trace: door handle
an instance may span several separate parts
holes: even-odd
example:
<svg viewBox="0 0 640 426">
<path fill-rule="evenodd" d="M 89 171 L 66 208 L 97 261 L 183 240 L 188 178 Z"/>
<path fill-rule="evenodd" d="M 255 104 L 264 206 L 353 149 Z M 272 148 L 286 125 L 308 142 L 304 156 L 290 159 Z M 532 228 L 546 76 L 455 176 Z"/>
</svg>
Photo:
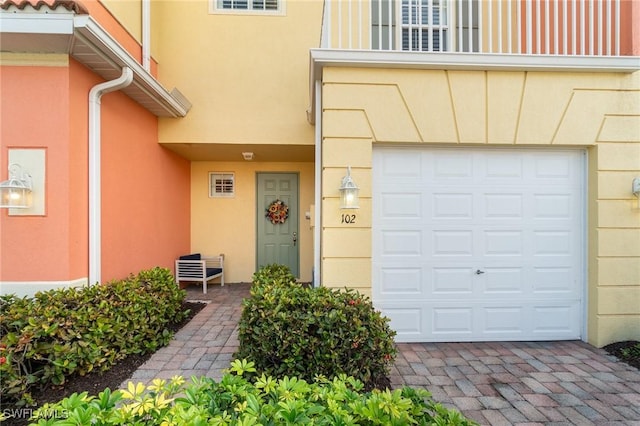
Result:
<svg viewBox="0 0 640 426">
<path fill-rule="evenodd" d="M 296 246 L 297 240 L 297 232 L 293 232 L 293 245 Z"/>
<path fill-rule="evenodd" d="M 484 274 L 486 272 L 478 269 L 475 272 L 476 275 Z"/>
</svg>

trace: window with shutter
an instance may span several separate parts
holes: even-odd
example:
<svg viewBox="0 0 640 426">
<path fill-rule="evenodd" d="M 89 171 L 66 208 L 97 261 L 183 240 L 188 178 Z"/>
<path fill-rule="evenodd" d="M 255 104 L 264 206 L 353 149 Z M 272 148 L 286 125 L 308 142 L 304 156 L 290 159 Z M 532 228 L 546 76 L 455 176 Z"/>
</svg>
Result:
<svg viewBox="0 0 640 426">
<path fill-rule="evenodd" d="M 279 14 L 283 12 L 283 0 L 211 0 L 213 4 L 213 13 L 258 13 Z"/>
<path fill-rule="evenodd" d="M 401 26 L 402 40 L 402 50 L 419 51 L 448 51 L 447 40 L 448 22 L 447 4 L 447 0 L 402 0 L 401 10 L 402 18 Z"/>
<path fill-rule="evenodd" d="M 217 198 L 234 197 L 235 193 L 235 180 L 234 173 L 209 172 L 209 197 L 213 198 Z"/>
<path fill-rule="evenodd" d="M 372 45 L 372 49 L 392 50 L 444 52 L 449 50 L 449 20 L 450 0 L 371 0 Z"/>
</svg>

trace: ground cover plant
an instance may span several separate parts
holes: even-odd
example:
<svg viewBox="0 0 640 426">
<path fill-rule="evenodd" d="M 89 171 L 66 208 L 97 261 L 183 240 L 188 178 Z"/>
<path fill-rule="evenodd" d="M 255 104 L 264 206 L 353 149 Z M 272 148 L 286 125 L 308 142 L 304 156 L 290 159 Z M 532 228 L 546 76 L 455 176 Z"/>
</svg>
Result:
<svg viewBox="0 0 640 426">
<path fill-rule="evenodd" d="M 45 391 L 63 385 L 69 377 L 84 376 L 95 371 L 107 371 L 120 361 L 132 355 L 144 356 L 167 344 L 173 335 L 169 326 L 185 319 L 190 312 L 183 309 L 185 292 L 175 285 L 171 272 L 167 269 L 155 268 L 118 281 L 82 288 L 61 289 L 38 293 L 34 298 L 19 298 L 11 295 L 0 297 L 0 390 L 3 408 L 10 405 L 16 408 L 35 404 L 32 393 Z"/>
<path fill-rule="evenodd" d="M 623 341 L 610 344 L 604 347 L 605 350 L 627 364 L 640 370 L 640 341 L 630 340 L 632 341 Z"/>
<path fill-rule="evenodd" d="M 237 359 L 219 383 L 207 377 L 193 378 L 189 384 L 180 376 L 168 381 L 157 379 L 150 385 L 129 383 L 126 389 L 113 391 L 105 390 L 96 397 L 86 393 L 75 394 L 58 403 L 45 406 L 35 413 L 33 425 L 44 426 L 87 424 L 99 426 L 106 425 L 296 425 L 302 424 L 333 425 L 466 425 L 474 424 L 455 410 L 448 409 L 433 401 L 427 391 L 405 387 L 401 389 L 365 392 L 363 383 L 345 375 L 331 379 L 317 377 L 312 382 L 287 376 L 278 380 L 265 375 L 256 376 L 253 363 Z"/>
<path fill-rule="evenodd" d="M 354 377 L 364 383 L 367 389 L 389 387 L 388 373 L 396 354 L 393 338 L 395 334 L 390 328 L 387 319 L 374 309 L 370 300 L 352 289 L 337 290 L 324 287 L 314 288 L 297 284 L 289 269 L 280 265 L 267 265 L 254 274 L 250 297 L 244 300 L 242 315 L 239 324 L 239 349 L 235 355 L 237 359 L 247 358 L 254 362 L 258 371 L 279 378 L 286 376 L 312 380 L 315 375 L 322 375 L 330 378 L 343 374 Z"/>
</svg>

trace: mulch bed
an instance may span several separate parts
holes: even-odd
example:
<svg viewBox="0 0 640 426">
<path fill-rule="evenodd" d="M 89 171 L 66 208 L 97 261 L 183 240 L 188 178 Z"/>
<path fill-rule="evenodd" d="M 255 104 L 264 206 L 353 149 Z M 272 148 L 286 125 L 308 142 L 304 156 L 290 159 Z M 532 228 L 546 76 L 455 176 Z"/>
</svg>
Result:
<svg viewBox="0 0 640 426">
<path fill-rule="evenodd" d="M 626 349 L 630 349 L 636 345 L 640 344 L 640 342 L 636 341 L 623 341 L 621 342 L 613 343 L 604 347 L 603 349 L 612 355 L 618 358 L 622 361 L 640 370 L 640 351 L 636 351 L 636 356 L 625 357 L 623 351 Z"/>
<path fill-rule="evenodd" d="M 113 390 L 118 389 L 123 382 L 131 377 L 134 372 L 146 361 L 151 357 L 152 353 L 142 355 L 133 354 L 115 364 L 108 370 L 104 372 L 95 372 L 82 376 L 78 375 L 70 377 L 62 386 L 50 386 L 44 389 L 32 391 L 32 395 L 39 408 L 45 403 L 51 403 L 56 402 L 74 393 L 80 393 L 86 391 L 91 395 L 96 395 L 106 388 Z M 206 303 L 194 302 L 183 302 L 183 309 L 190 309 L 190 314 L 186 319 L 179 323 L 173 324 L 168 327 L 171 331 L 176 332 L 189 322 L 196 314 L 206 306 Z M 28 419 L 23 418 L 21 419 L 9 419 L 2 422 L 1 426 L 20 426 L 28 424 Z M 9 409 L 13 408 L 2 405 L 2 409 Z"/>
</svg>

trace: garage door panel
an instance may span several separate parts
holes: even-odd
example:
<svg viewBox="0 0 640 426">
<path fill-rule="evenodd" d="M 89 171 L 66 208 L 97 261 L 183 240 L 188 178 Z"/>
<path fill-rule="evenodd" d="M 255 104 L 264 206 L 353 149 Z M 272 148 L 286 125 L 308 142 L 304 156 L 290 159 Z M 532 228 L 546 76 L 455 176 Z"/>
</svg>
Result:
<svg viewBox="0 0 640 426">
<path fill-rule="evenodd" d="M 550 305 L 546 302 L 524 301 L 520 303 L 498 302 L 489 305 L 471 304 L 466 305 L 461 302 L 451 301 L 445 304 L 429 302 L 406 301 L 394 304 L 384 303 L 378 307 L 383 315 L 390 318 L 390 327 L 397 332 L 396 340 L 406 342 L 431 341 L 544 340 L 571 340 L 580 338 L 580 323 L 576 319 L 580 310 L 580 303 Z"/>
<path fill-rule="evenodd" d="M 431 217 L 432 221 L 445 220 L 473 219 L 473 194 L 468 192 L 452 193 L 454 192 L 445 192 L 443 193 L 433 193 L 431 201 Z"/>
<path fill-rule="evenodd" d="M 534 256 L 571 256 L 574 250 L 574 244 L 570 230 L 538 230 L 534 232 Z"/>
<path fill-rule="evenodd" d="M 520 267 L 505 268 L 503 267 L 495 267 L 493 268 L 484 268 L 484 293 L 490 296 L 494 296 L 507 293 L 509 298 L 516 293 L 522 293 L 526 292 L 526 285 L 524 269 Z"/>
<path fill-rule="evenodd" d="M 577 274 L 575 270 L 570 266 L 550 267 L 533 267 L 532 289 L 534 294 L 539 293 L 557 293 L 573 294 L 577 297 L 580 297 L 579 287 L 575 282 L 574 278 Z"/>
<path fill-rule="evenodd" d="M 510 153 L 506 152 L 496 152 L 498 151 L 486 154 L 481 164 L 482 169 L 480 174 L 485 179 L 502 181 L 507 177 L 511 181 L 524 178 L 525 170 L 523 159 L 514 159 Z"/>
<path fill-rule="evenodd" d="M 414 305 L 405 306 L 403 303 L 397 304 L 388 303 L 383 306 L 378 308 L 382 315 L 390 319 L 390 327 L 397 332 L 397 340 L 406 342 L 411 341 L 421 341 L 425 334 L 426 320 L 426 310 L 424 306 Z"/>
<path fill-rule="evenodd" d="M 454 295 L 471 294 L 474 290 L 473 273 L 471 267 L 460 266 L 456 267 L 435 267 L 431 268 L 432 286 L 432 294 L 436 297 L 450 297 Z"/>
<path fill-rule="evenodd" d="M 432 256 L 471 256 L 473 252 L 473 231 L 469 230 L 434 230 L 431 235 L 432 235 L 431 247 L 432 247 Z"/>
<path fill-rule="evenodd" d="M 426 293 L 422 283 L 424 282 L 423 273 L 423 269 L 419 267 L 385 267 L 380 269 L 380 294 L 390 297 L 394 296 L 402 298 L 411 297 L 426 297 Z"/>
<path fill-rule="evenodd" d="M 556 340 L 581 338 L 584 282 L 583 155 L 580 151 L 544 151 L 505 149 L 416 149 L 375 147 L 373 166 L 373 304 L 389 317 L 400 341 Z"/>
<path fill-rule="evenodd" d="M 482 199 L 484 218 L 487 219 L 515 219 L 522 220 L 524 213 L 524 194 L 520 193 L 484 193 Z"/>
<path fill-rule="evenodd" d="M 484 252 L 485 256 L 522 256 L 524 247 L 524 236 L 522 231 L 512 230 L 492 230 L 483 232 Z"/>
<path fill-rule="evenodd" d="M 392 184 L 400 182 L 404 183 L 417 182 L 422 182 L 423 178 L 423 172 L 425 169 L 422 164 L 423 158 L 420 151 L 410 150 L 402 150 L 404 151 L 389 152 L 379 161 L 378 168 L 385 177 L 388 184 Z"/>
<path fill-rule="evenodd" d="M 575 211 L 577 199 L 569 193 L 548 194 L 533 194 L 533 215 L 534 219 L 548 220 L 549 219 L 560 219 L 569 220 L 571 217 L 571 211 Z"/>
<path fill-rule="evenodd" d="M 422 208 L 423 203 L 422 198 L 422 194 L 413 192 L 391 193 L 384 192 L 380 194 L 381 216 L 386 219 L 395 219 L 399 218 L 405 220 L 414 218 L 415 219 L 419 219 L 423 217 Z"/>
<path fill-rule="evenodd" d="M 430 174 L 431 179 L 435 181 L 440 180 L 447 180 L 456 179 L 469 180 L 473 179 L 473 154 L 462 152 L 451 152 L 443 151 L 435 155 L 426 157 L 428 163 L 428 169 L 431 173 Z"/>
</svg>

